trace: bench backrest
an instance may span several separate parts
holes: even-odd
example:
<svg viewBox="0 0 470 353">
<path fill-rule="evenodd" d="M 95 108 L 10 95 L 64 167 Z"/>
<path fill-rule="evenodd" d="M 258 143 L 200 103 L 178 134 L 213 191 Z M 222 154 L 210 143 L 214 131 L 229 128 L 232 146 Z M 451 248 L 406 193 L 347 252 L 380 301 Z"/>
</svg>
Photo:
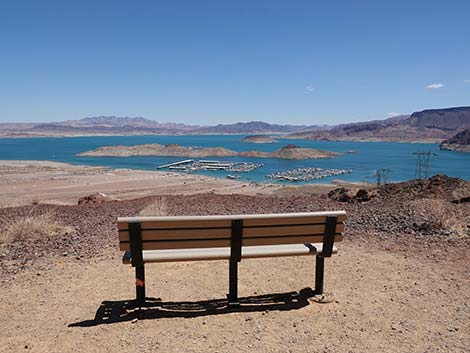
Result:
<svg viewBox="0 0 470 353">
<path fill-rule="evenodd" d="M 244 246 L 270 245 L 312 243 L 333 243 L 341 240 L 347 213 L 343 211 L 335 211 L 333 212 L 321 212 L 278 214 L 208 216 L 146 217 L 126 217 L 118 219 L 120 249 L 124 251 L 131 250 L 146 250 L 200 248 L 225 247 L 240 248 Z"/>
</svg>

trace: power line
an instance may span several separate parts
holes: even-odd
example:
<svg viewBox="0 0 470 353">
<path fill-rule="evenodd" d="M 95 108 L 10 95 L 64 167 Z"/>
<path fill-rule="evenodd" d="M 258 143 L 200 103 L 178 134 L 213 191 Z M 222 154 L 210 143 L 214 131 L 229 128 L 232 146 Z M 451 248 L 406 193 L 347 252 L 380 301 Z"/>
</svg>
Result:
<svg viewBox="0 0 470 353">
<path fill-rule="evenodd" d="M 377 185 L 381 185 L 389 183 L 389 176 L 391 172 L 391 170 L 387 168 L 381 168 L 376 171 L 375 174 L 377 182 Z"/>
<path fill-rule="evenodd" d="M 417 156 L 415 170 L 415 179 L 416 179 L 420 180 L 429 178 L 430 174 L 431 166 L 431 157 L 439 155 L 435 153 L 430 151 L 419 151 L 417 152 L 412 153 Z"/>
</svg>

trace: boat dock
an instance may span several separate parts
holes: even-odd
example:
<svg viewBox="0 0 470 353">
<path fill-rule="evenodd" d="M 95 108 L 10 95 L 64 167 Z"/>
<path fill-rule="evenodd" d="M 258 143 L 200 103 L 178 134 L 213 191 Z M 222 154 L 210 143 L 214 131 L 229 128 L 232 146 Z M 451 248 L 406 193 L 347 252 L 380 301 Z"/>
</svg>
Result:
<svg viewBox="0 0 470 353">
<path fill-rule="evenodd" d="M 341 175 L 351 173 L 353 170 L 339 169 L 333 169 L 311 168 L 298 168 L 293 170 L 274 173 L 266 176 L 265 175 L 266 179 L 295 182 L 306 181 L 325 178 L 333 176 Z"/>
<path fill-rule="evenodd" d="M 212 160 L 196 160 L 188 159 L 190 160 L 185 160 L 168 164 L 157 166 L 157 169 L 163 169 L 176 170 L 186 172 L 190 172 L 203 170 L 208 171 L 216 171 L 239 172 L 250 172 L 262 166 L 262 163 L 240 162 L 231 162 Z"/>
<path fill-rule="evenodd" d="M 159 166 L 157 166 L 157 169 L 167 169 L 173 167 L 179 166 L 187 164 L 194 162 L 194 160 L 190 159 L 189 160 L 185 160 L 168 164 Z"/>
</svg>

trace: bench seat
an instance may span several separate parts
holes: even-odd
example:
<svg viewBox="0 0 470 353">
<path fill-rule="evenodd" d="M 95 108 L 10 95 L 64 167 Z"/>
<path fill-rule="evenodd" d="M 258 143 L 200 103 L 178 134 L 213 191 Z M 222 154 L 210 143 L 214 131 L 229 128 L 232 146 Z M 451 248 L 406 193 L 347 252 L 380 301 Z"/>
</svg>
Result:
<svg viewBox="0 0 470 353">
<path fill-rule="evenodd" d="M 203 248 L 181 249 L 147 250 L 143 250 L 143 263 L 171 262 L 210 260 L 223 260 L 230 259 L 230 248 L 227 247 L 223 248 Z M 323 247 L 323 243 L 295 244 L 276 245 L 258 246 L 242 247 L 242 259 L 272 257 L 295 256 L 318 255 L 322 253 Z M 131 264 L 131 252 L 127 250 L 124 254 L 123 261 L 124 264 Z M 337 252 L 336 246 L 333 246 L 333 253 Z"/>
</svg>

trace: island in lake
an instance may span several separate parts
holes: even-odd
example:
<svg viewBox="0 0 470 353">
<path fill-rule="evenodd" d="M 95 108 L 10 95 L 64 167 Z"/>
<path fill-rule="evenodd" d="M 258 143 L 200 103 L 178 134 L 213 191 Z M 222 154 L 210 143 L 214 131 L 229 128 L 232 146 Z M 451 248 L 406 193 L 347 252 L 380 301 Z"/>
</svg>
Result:
<svg viewBox="0 0 470 353">
<path fill-rule="evenodd" d="M 445 150 L 453 151 L 470 152 L 470 129 L 466 129 L 458 133 L 454 136 L 448 139 L 443 141 L 440 145 L 440 149 Z"/>
<path fill-rule="evenodd" d="M 141 145 L 125 146 L 121 145 L 113 146 L 105 146 L 89 151 L 76 154 L 80 156 L 109 157 L 151 156 L 170 156 L 196 158 L 217 157 L 228 157 L 237 156 L 246 157 L 269 158 L 291 159 L 295 160 L 332 158 L 341 154 L 335 152 L 306 148 L 302 148 L 298 146 L 290 144 L 283 147 L 273 152 L 251 151 L 238 152 L 221 147 L 197 147 L 193 146 L 189 147 L 175 144 L 164 145 L 158 144 L 143 144 Z"/>
<path fill-rule="evenodd" d="M 274 138 L 270 136 L 264 135 L 250 135 L 245 137 L 240 141 L 247 143 L 273 143 L 278 141 Z"/>
<path fill-rule="evenodd" d="M 294 160 L 313 159 L 317 159 L 332 158 L 341 154 L 339 153 L 330 151 L 320 150 L 308 148 L 302 148 L 296 145 L 289 144 L 273 152 L 250 151 L 244 152 L 239 153 L 240 156 L 248 157 L 269 158 L 289 159 Z"/>
</svg>

